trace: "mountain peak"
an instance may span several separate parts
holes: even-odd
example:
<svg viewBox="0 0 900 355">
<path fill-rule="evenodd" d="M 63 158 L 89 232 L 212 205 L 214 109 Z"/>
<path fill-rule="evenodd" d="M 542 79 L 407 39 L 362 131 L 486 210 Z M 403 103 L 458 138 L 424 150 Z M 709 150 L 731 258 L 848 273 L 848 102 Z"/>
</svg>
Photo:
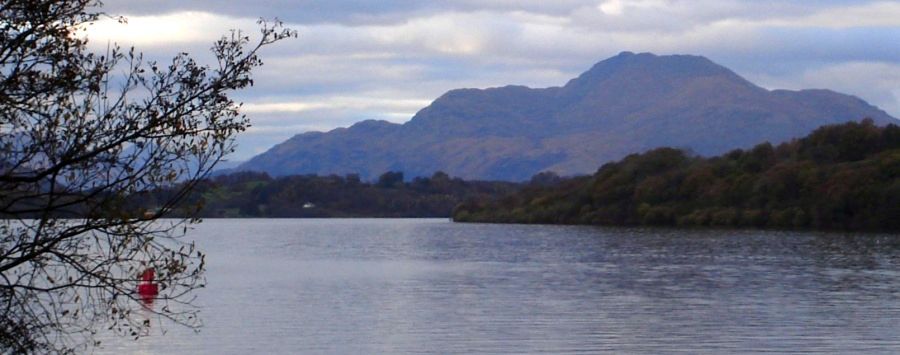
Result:
<svg viewBox="0 0 900 355">
<path fill-rule="evenodd" d="M 636 53 L 628 51 L 624 51 L 613 57 L 600 61 L 587 71 L 567 83 L 566 87 L 581 90 L 600 84 L 608 80 L 641 80 L 670 82 L 675 85 L 680 80 L 708 77 L 721 77 L 733 82 L 743 85 L 753 85 L 730 70 L 702 56 L 688 55 L 667 55 L 659 56 L 652 53 Z"/>
<path fill-rule="evenodd" d="M 308 173 L 327 174 L 357 173 L 367 178 L 373 178 L 386 171 L 402 171 L 409 176 L 427 176 L 438 170 L 460 177 L 477 179 L 525 180 L 537 172 L 550 170 L 564 175 L 590 173 L 605 162 L 661 146 L 689 148 L 700 154 L 718 154 L 735 148 L 748 147 L 764 141 L 779 142 L 803 135 L 822 125 L 861 119 L 868 116 L 880 123 L 897 122 L 889 115 L 857 98 L 827 91 L 769 91 L 752 84 L 730 70 L 702 56 L 623 52 L 596 64 L 589 70 L 562 87 L 539 89 L 511 86 L 488 89 L 451 90 L 417 113 L 411 121 L 401 125 L 380 121 L 365 121 L 350 127 L 326 133 L 299 135 L 242 165 L 239 169 L 265 171 L 273 175 Z"/>
</svg>

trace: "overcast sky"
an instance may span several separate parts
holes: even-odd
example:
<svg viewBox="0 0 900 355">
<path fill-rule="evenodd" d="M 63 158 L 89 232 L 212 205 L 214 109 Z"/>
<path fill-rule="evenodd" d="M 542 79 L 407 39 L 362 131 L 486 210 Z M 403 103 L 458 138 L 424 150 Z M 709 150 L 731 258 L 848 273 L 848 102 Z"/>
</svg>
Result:
<svg viewBox="0 0 900 355">
<path fill-rule="evenodd" d="M 257 31 L 256 19 L 277 17 L 299 32 L 300 38 L 281 42 L 262 51 L 264 66 L 255 72 L 256 86 L 237 95 L 254 127 L 239 138 L 239 148 L 232 160 L 244 160 L 300 132 L 347 126 L 364 119 L 382 119 L 402 123 L 447 90 L 466 87 L 482 88 L 512 84 L 542 87 L 562 85 L 595 63 L 623 51 L 702 55 L 731 69 L 758 85 L 771 89 L 827 88 L 858 96 L 900 118 L 900 1 L 789 0 L 781 1 L 743 0 L 490 0 L 427 1 L 413 0 L 238 1 L 220 0 L 104 0 L 106 13 L 128 17 L 127 25 L 105 20 L 92 26 L 89 35 L 94 44 L 104 46 L 109 41 L 133 46 L 155 58 L 169 57 L 183 50 L 203 61 L 212 42 L 230 29 Z"/>
</svg>

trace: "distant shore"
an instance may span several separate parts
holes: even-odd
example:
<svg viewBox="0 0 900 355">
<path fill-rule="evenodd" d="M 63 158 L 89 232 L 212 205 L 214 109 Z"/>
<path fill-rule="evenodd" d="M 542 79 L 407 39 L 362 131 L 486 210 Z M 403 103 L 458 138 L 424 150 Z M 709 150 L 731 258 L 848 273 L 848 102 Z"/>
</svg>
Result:
<svg viewBox="0 0 900 355">
<path fill-rule="evenodd" d="M 720 156 L 708 158 L 696 157 L 676 149 L 662 148 L 630 156 L 620 161 L 604 165 L 593 176 L 570 179 L 553 186 L 524 188 L 513 195 L 491 200 L 469 200 L 454 209 L 453 221 L 465 222 L 616 225 L 625 226 L 718 227 L 863 231 L 900 231 L 900 126 L 878 127 L 868 120 L 861 123 L 850 123 L 822 127 L 804 138 L 776 146 L 765 143 L 748 150 L 736 150 Z"/>
</svg>

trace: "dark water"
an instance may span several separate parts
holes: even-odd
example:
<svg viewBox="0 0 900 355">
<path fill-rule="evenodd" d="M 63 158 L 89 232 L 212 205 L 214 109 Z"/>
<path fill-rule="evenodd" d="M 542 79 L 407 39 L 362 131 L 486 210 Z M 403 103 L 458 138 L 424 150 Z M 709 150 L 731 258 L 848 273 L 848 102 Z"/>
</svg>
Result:
<svg viewBox="0 0 900 355">
<path fill-rule="evenodd" d="M 106 337 L 99 353 L 195 354 L 300 353 L 368 354 L 377 353 L 711 353 L 757 352 L 900 353 L 900 236 L 746 231 L 695 231 L 577 227 L 455 224 L 442 220 L 207 220 L 190 234 L 208 254 L 208 287 L 199 293 L 205 326 L 199 334 L 169 325 L 166 336 L 151 336 L 137 342 Z"/>
</svg>

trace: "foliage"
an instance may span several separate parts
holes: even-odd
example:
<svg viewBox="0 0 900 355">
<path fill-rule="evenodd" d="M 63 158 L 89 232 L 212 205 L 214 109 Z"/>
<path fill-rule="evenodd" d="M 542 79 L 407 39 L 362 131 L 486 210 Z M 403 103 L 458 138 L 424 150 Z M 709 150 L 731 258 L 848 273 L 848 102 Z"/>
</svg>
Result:
<svg viewBox="0 0 900 355">
<path fill-rule="evenodd" d="M 709 158 L 693 157 L 677 149 L 663 148 L 629 156 L 620 161 L 603 165 L 593 176 L 573 178 L 551 187 L 531 187 L 497 200 L 470 199 L 454 210 L 454 220 L 470 222 L 547 223 L 620 225 L 709 226 L 857 230 L 900 230 L 900 129 L 897 125 L 877 126 L 870 120 L 822 127 L 806 137 L 776 146 L 765 142 L 749 150 L 735 150 L 721 156 Z"/>
<path fill-rule="evenodd" d="M 301 175 L 273 178 L 264 173 L 240 172 L 215 177 L 199 184 L 194 193 L 188 198 L 189 204 L 202 204 L 200 215 L 204 217 L 449 217 L 453 207 L 467 198 L 485 199 L 510 193 L 518 188 L 517 184 L 502 182 L 463 181 L 462 179 L 449 177 L 446 173 L 436 172 L 430 177 L 417 177 L 405 183 L 400 172 L 386 172 L 374 183 L 362 182 L 358 175 L 336 176 Z M 134 201 L 136 205 L 151 206 L 171 194 L 171 190 L 160 190 L 153 197 Z"/>
<path fill-rule="evenodd" d="M 233 136 L 247 128 L 247 122 L 227 94 L 252 84 L 250 71 L 261 64 L 256 50 L 294 33 L 263 23 L 258 43 L 236 31 L 216 42 L 212 48 L 218 64 L 215 68 L 201 65 L 182 53 L 166 64 L 143 60 L 141 54 L 114 46 L 103 55 L 90 54 L 82 30 L 101 16 L 94 0 L 1 0 L 0 7 L 0 192 L 0 336 L 0 352 L 70 352 L 93 344 L 93 336 L 101 327 L 116 330 L 124 335 L 138 337 L 147 331 L 152 323 L 134 311 L 146 306 L 134 292 L 141 270 L 154 267 L 161 290 L 156 307 L 148 308 L 160 320 L 166 319 L 190 326 L 200 326 L 190 302 L 191 291 L 203 286 L 204 254 L 176 239 L 194 219 L 161 221 L 224 155 L 232 151 Z M 127 201 L 133 196 L 177 184 L 177 188 L 152 211 L 128 208 Z"/>
</svg>

